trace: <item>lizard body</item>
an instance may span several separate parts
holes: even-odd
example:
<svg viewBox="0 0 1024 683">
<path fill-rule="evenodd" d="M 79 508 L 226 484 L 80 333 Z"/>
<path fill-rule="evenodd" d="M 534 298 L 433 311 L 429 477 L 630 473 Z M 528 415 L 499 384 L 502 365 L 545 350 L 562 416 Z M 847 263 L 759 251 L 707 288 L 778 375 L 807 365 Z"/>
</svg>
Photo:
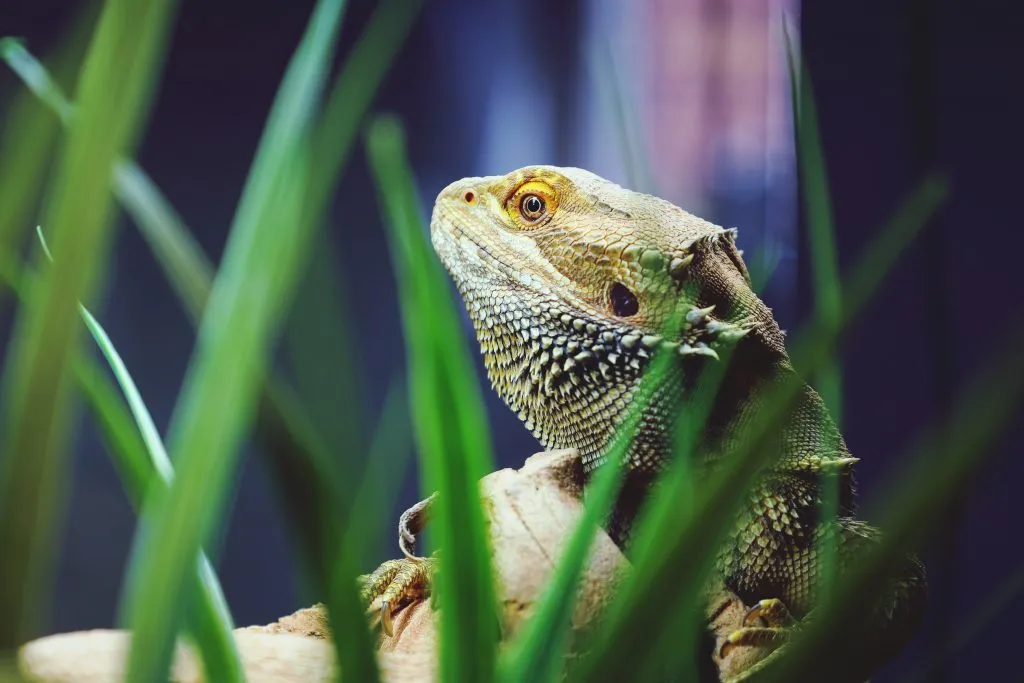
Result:
<svg viewBox="0 0 1024 683">
<path fill-rule="evenodd" d="M 459 290 L 473 324 L 492 386 L 547 449 L 577 448 L 588 472 L 604 463 L 611 440 L 635 399 L 641 375 L 655 352 L 669 351 L 677 356 L 644 410 L 638 430 L 625 457 L 626 485 L 610 533 L 627 545 L 630 523 L 655 478 L 671 463 L 675 420 L 691 406 L 693 383 L 701 369 L 728 351 L 730 359 L 698 446 L 697 464 L 711 468 L 737 444 L 758 408 L 762 390 L 793 376 L 782 332 L 765 304 L 754 293 L 733 231 L 717 227 L 659 198 L 630 191 L 581 169 L 535 166 L 500 176 L 462 179 L 438 194 L 431 222 L 432 244 Z M 813 607 L 819 568 L 817 549 L 823 533 L 836 528 L 840 571 L 850 555 L 877 537 L 875 529 L 854 518 L 853 458 L 818 394 L 806 384 L 766 454 L 767 470 L 745 500 L 715 565 L 726 585 L 748 604 L 778 600 L 796 617 L 804 617 Z M 877 622 L 870 629 L 884 658 L 900 647 L 914 630 L 923 602 L 923 569 L 910 557 L 905 571 L 880 600 Z M 825 527 L 820 520 L 820 480 L 826 467 L 839 472 L 840 506 L 837 527 Z M 751 629 L 745 642 L 756 642 L 765 629 Z"/>
</svg>

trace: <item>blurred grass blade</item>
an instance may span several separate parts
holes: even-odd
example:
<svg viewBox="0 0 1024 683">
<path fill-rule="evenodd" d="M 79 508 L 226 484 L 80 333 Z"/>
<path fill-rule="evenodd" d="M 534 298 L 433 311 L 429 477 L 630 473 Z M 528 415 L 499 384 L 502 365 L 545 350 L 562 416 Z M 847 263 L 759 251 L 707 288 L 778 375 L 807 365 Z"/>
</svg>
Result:
<svg viewBox="0 0 1024 683">
<path fill-rule="evenodd" d="M 39 198 L 50 157 L 59 129 L 57 123 L 50 117 L 43 115 L 43 106 L 29 91 L 20 93 L 4 116 L 4 124 L 0 133 L 0 257 L 13 260 L 21 254 L 24 234 L 32 221 L 32 213 Z M 23 49 L 20 43 L 10 38 L 0 38 L 0 58 L 10 63 Z M 2 317 L 6 297 L 4 289 L 0 287 L 0 320 Z M 6 332 L 0 328 L 0 339 L 6 339 Z"/>
<path fill-rule="evenodd" d="M 340 649 L 338 659 L 347 673 L 367 681 L 376 674 L 362 612 L 337 605 L 330 586 L 339 570 L 331 569 L 338 550 L 346 507 L 340 487 L 342 475 L 334 459 L 286 385 L 271 378 L 264 388 L 257 421 L 276 484 L 283 491 L 297 544 L 304 550 L 305 566 L 325 589 L 327 605 L 337 631 L 348 631 L 351 637 L 334 641 Z M 313 146 L 319 154 L 308 192 L 311 204 L 331 194 L 342 164 L 351 147 L 357 127 L 423 4 L 417 0 L 385 0 L 375 11 L 336 80 L 317 129 Z M 114 182 L 116 195 L 135 220 L 193 321 L 198 319 L 205 306 L 214 269 L 181 220 L 160 191 L 135 163 L 123 160 L 116 167 Z M 57 112 L 70 109 L 58 90 L 43 89 Z M 341 591 L 356 598 L 354 586 Z M 337 623 L 343 617 L 348 625 Z"/>
<path fill-rule="evenodd" d="M 302 500 L 291 505 L 293 510 L 304 504 L 311 513 L 296 519 L 312 535 L 307 543 L 319 568 L 319 580 L 324 589 L 333 632 L 346 634 L 333 640 L 341 670 L 348 680 L 375 681 L 378 676 L 374 654 L 374 642 L 356 590 L 357 561 L 365 556 L 367 544 L 345 538 L 345 530 L 356 525 L 370 525 L 363 517 L 376 507 L 362 509 L 356 491 L 346 489 L 339 462 L 328 452 L 305 415 L 307 443 L 316 443 L 305 462 L 296 457 L 296 421 L 281 420 L 296 410 L 282 402 L 289 394 L 279 383 L 268 383 L 260 409 L 260 422 L 267 425 L 266 431 L 285 438 L 281 448 L 271 450 L 271 466 L 280 479 L 292 482 L 291 495 Z M 318 224 L 353 147 L 359 126 L 423 5 L 420 0 L 385 0 L 378 5 L 330 89 L 312 136 L 312 169 L 302 221 Z M 359 406 L 365 402 L 359 391 L 354 362 L 336 367 L 335 376 L 347 375 L 341 405 Z M 346 438 L 338 453 L 364 453 L 366 439 L 354 431 L 336 436 Z M 341 323 L 343 329 L 352 329 L 352 325 Z M 356 546 L 358 553 L 344 552 Z"/>
<path fill-rule="evenodd" d="M 115 167 L 114 192 L 128 214 L 132 217 L 193 322 L 199 320 L 206 305 L 214 275 L 214 267 L 172 206 L 141 168 L 132 162 L 122 160 Z"/>
<path fill-rule="evenodd" d="M 158 680 L 166 678 L 176 634 L 187 572 L 202 544 L 212 536 L 221 514 L 228 484 L 236 468 L 239 446 L 251 421 L 277 323 L 289 299 L 315 223 L 302 220 L 306 185 L 310 178 L 310 133 L 335 46 L 344 3 L 340 0 L 321 0 L 314 10 L 305 33 L 289 65 L 275 99 L 235 216 L 221 267 L 198 331 L 197 347 L 175 410 L 169 440 L 179 474 L 168 491 L 154 490 L 133 550 L 124 613 L 134 632 L 126 670 L 129 680 Z"/>
<path fill-rule="evenodd" d="M 329 93 L 316 128 L 313 166 L 316 178 L 310 189 L 310 206 L 321 206 L 334 191 L 341 170 L 348 159 L 361 124 L 379 87 L 419 14 L 424 0 L 382 0 L 374 11 L 363 33 L 350 52 Z"/>
<path fill-rule="evenodd" d="M 80 334 L 75 309 L 79 301 L 89 301 L 110 244 L 113 205 L 108 179 L 114 159 L 133 148 L 145 117 L 174 3 L 168 0 L 137 3 L 126 0 L 110 0 L 105 5 L 87 55 L 79 83 L 79 107 L 77 124 L 72 126 L 59 163 L 48 214 L 57 251 L 76 254 L 48 269 L 27 294 L 27 301 L 20 311 L 2 379 L 3 469 L 0 473 L 0 544 L 7 559 L 0 566 L 0 651 L 11 648 L 33 633 L 45 608 L 41 605 L 51 573 L 52 537 L 61 511 L 60 487 L 66 476 L 66 432 L 70 415 L 68 366 Z"/>
<path fill-rule="evenodd" d="M 70 121 L 71 107 L 61 89 L 42 65 L 28 52 L 20 41 L 12 38 L 1 38 L 0 43 L 0 57 L 21 79 L 32 94 L 39 99 L 55 113 L 62 124 L 66 124 Z"/>
<path fill-rule="evenodd" d="M 432 512 L 432 528 L 437 532 L 437 547 L 442 548 L 441 567 L 435 583 L 441 604 L 439 679 L 447 682 L 470 681 L 485 683 L 495 676 L 497 633 L 496 603 L 484 519 L 479 499 L 478 479 L 491 470 L 493 460 L 482 396 L 445 277 L 426 239 L 415 188 L 405 157 L 403 134 L 397 119 L 381 116 L 370 125 L 366 146 L 386 221 L 394 271 L 398 284 L 406 346 L 412 411 L 425 480 L 424 494 L 438 491 L 436 511 Z"/>
<path fill-rule="evenodd" d="M 818 319 L 826 326 L 836 326 L 842 314 L 834 220 L 826 167 L 809 71 L 800 56 L 799 47 L 792 39 L 787 23 L 783 21 L 794 128 L 808 235 L 814 308 Z M 833 593 L 838 562 L 838 535 L 836 521 L 839 513 L 840 477 L 836 469 L 824 469 L 820 475 L 821 483 L 820 524 L 833 531 L 819 534 L 818 601 L 828 600 Z M 838 354 L 834 353 L 825 360 L 809 381 L 816 387 L 837 426 L 842 427 L 842 374 Z"/>
<path fill-rule="evenodd" d="M 751 289 L 761 297 L 782 259 L 782 248 L 777 241 L 768 239 L 760 248 L 747 262 L 751 284 Z"/>
<path fill-rule="evenodd" d="M 564 552 L 533 614 L 513 643 L 502 656 L 501 681 L 553 681 L 560 679 L 568 643 L 568 630 L 577 595 L 579 579 L 584 569 L 598 526 L 606 520 L 621 488 L 624 469 L 621 465 L 635 436 L 645 409 L 675 357 L 675 353 L 658 353 L 646 371 L 627 415 L 618 429 L 605 461 L 588 485 L 588 494 L 582 517 L 570 535 Z"/>
<path fill-rule="evenodd" d="M 117 453 L 114 462 L 124 481 L 126 492 L 133 505 L 141 505 L 147 483 L 147 471 L 152 469 L 145 454 L 145 445 L 119 393 L 107 379 L 105 374 L 92 359 L 80 354 L 73 362 L 72 366 L 80 388 L 100 422 L 103 436 Z M 29 288 L 28 279 L 19 265 L 11 263 L 0 263 L 0 277 L 19 298 L 25 298 Z"/>
<path fill-rule="evenodd" d="M 418 15 L 423 0 L 383 0 L 375 11 L 332 86 L 314 135 L 317 174 L 310 184 L 310 205 L 316 204 L 316 199 L 331 195 L 343 166 L 348 157 L 358 126 Z M 142 169 L 131 160 L 121 159 L 115 167 L 114 186 L 115 195 L 137 224 L 192 318 L 197 321 L 208 296 L 213 274 L 213 266 L 169 202 Z M 9 41 L 10 50 L 0 54 L 16 74 L 67 124 L 73 108 L 41 64 L 16 41 Z"/>
<path fill-rule="evenodd" d="M 350 501 L 355 493 L 353 482 L 358 482 L 367 463 L 367 396 L 358 344 L 358 326 L 350 330 L 350 305 L 342 293 L 351 290 L 345 286 L 331 235 L 325 232 L 318 235 L 318 243 L 312 253 L 284 331 L 283 345 L 292 373 L 295 391 L 305 408 L 311 422 L 329 450 L 339 460 L 339 469 L 347 474 L 340 483 L 345 487 L 344 498 Z"/>
<path fill-rule="evenodd" d="M 190 590 L 194 601 L 189 620 L 189 630 L 199 650 L 209 680 L 230 682 L 244 680 L 243 670 L 233 635 L 234 623 L 213 567 L 204 553 L 200 552 L 196 564 L 196 573 L 192 579 L 195 584 Z M 132 469 L 145 473 L 142 480 L 134 483 L 134 498 L 139 508 L 153 485 L 169 486 L 173 478 L 173 468 L 151 417 L 131 376 L 105 331 L 88 310 L 82 307 L 81 314 L 90 332 L 106 359 L 120 386 L 145 446 L 145 453 L 114 451 L 114 455 L 119 458 L 134 457 Z M 122 463 L 122 470 L 127 469 Z"/>
<path fill-rule="evenodd" d="M 21 42 L 12 38 L 0 38 L 0 56 L 23 80 L 28 88 L 17 94 L 3 118 L 3 126 L 0 132 L 0 252 L 13 257 L 21 254 L 25 235 L 36 219 L 35 215 L 52 159 L 52 153 L 60 131 L 59 122 L 46 114 L 46 108 L 59 102 L 46 103 L 38 100 L 49 92 L 60 92 L 47 73 L 28 55 Z M 99 3 L 87 3 L 77 11 L 68 28 L 63 30 L 51 60 L 57 73 L 66 76 L 77 72 L 94 26 Z M 4 303 L 4 292 L 0 289 L 0 312 Z M 7 335 L 0 331 L 0 339 Z"/>
<path fill-rule="evenodd" d="M 643 130 L 638 122 L 632 99 L 626 92 L 627 86 L 623 77 L 623 70 L 617 60 L 611 40 L 604 36 L 595 39 L 587 64 L 591 66 L 591 76 L 599 94 L 604 109 L 610 113 L 611 121 L 618 135 L 619 149 L 627 175 L 629 186 L 637 191 L 657 195 L 656 184 L 652 177 L 650 160 L 646 152 Z"/>
<path fill-rule="evenodd" d="M 970 480 L 985 461 L 996 437 L 1018 417 L 1024 401 L 1024 356 L 1019 352 L 1024 340 L 1024 328 L 1018 327 L 1006 347 L 987 366 L 961 399 L 949 422 L 920 441 L 909 459 L 911 463 L 888 499 L 888 512 L 881 515 L 882 540 L 865 554 L 844 579 L 842 588 L 828 607 L 791 645 L 787 656 L 756 680 L 789 681 L 803 671 L 826 671 L 824 667 L 853 665 L 855 645 L 845 636 L 851 624 L 863 623 L 873 605 L 864 595 L 876 595 L 908 552 L 920 547 L 928 536 L 938 531 L 935 527 L 942 519 L 941 511 L 965 480 Z"/>
<path fill-rule="evenodd" d="M 196 562 L 195 574 L 189 579 L 195 584 L 190 589 L 192 606 L 188 621 L 189 630 L 202 658 L 208 679 L 228 682 L 244 680 L 243 670 L 233 635 L 234 623 L 214 569 L 205 554 L 200 552 Z M 128 403 L 133 418 L 145 445 L 145 453 L 128 453 L 114 450 L 115 457 L 125 458 L 132 455 L 137 461 L 142 455 L 149 456 L 134 464 L 134 469 L 144 472 L 144 480 L 135 483 L 134 497 L 139 508 L 154 485 L 169 486 L 173 478 L 173 468 L 151 417 L 128 371 L 105 331 L 88 310 L 82 307 L 81 314 L 91 334 L 107 360 Z"/>
<path fill-rule="evenodd" d="M 135 475 L 125 479 L 124 484 L 138 510 L 153 485 L 169 486 L 173 478 L 173 468 L 157 429 L 136 385 L 123 361 L 103 327 L 84 306 L 79 305 L 79 313 L 117 380 L 143 442 L 144 449 L 133 448 L 111 450 L 112 456 L 119 462 L 118 471 Z M 199 552 L 193 594 L 194 605 L 189 620 L 191 633 L 200 653 L 209 680 L 232 682 L 244 680 L 240 658 L 233 636 L 234 623 L 215 573 L 206 555 Z M 100 421 L 105 428 L 115 424 L 116 418 L 111 415 L 116 406 L 95 389 L 95 377 L 85 391 L 96 412 L 105 415 Z M 53 261 L 42 230 L 37 227 L 37 234 L 42 249 L 48 260 Z M 116 438 L 108 439 L 108 446 L 126 441 Z M 76 374 L 83 385 L 82 376 L 78 371 L 83 359 L 78 359 Z M 123 410 L 118 402 L 115 410 Z"/>
<path fill-rule="evenodd" d="M 796 336 L 789 346 L 795 367 L 804 367 L 796 362 L 803 361 L 816 366 L 830 357 L 832 352 L 822 343 L 832 344 L 843 326 L 856 317 L 874 294 L 883 278 L 888 274 L 900 256 L 945 200 L 948 193 L 948 182 L 943 174 L 933 173 L 926 177 L 902 204 L 865 248 L 845 278 L 841 298 L 843 302 L 842 314 L 837 324 L 831 324 L 814 317 L 801 335 Z"/>
<path fill-rule="evenodd" d="M 1024 567 L 1019 567 L 1014 573 L 988 594 L 978 607 L 974 608 L 971 614 L 959 623 L 954 637 L 950 639 L 948 648 L 938 652 L 930 652 L 928 661 L 921 665 L 915 674 L 905 679 L 906 683 L 919 683 L 932 680 L 941 667 L 949 662 L 955 654 L 981 634 L 984 628 L 999 614 L 1011 608 L 1024 592 Z"/>
<path fill-rule="evenodd" d="M 813 98 L 809 72 L 799 56 L 799 46 L 794 43 L 784 22 L 794 126 L 810 249 L 810 263 L 812 272 L 815 315 L 825 325 L 837 326 L 842 316 L 841 287 L 835 238 L 834 216 L 816 109 Z M 842 413 L 841 398 L 841 375 L 838 359 L 833 357 L 824 361 L 815 373 L 813 383 L 838 425 Z"/>
<path fill-rule="evenodd" d="M 401 488 L 396 484 L 406 476 L 413 446 L 413 441 L 408 412 L 408 397 L 402 379 L 394 379 L 389 387 L 369 444 L 365 470 L 352 505 L 360 514 L 359 520 L 348 525 L 345 531 L 345 556 L 357 559 L 371 557 L 378 558 L 385 555 L 386 549 L 381 545 L 384 538 L 392 544 L 395 530 L 392 514 Z"/>
<path fill-rule="evenodd" d="M 680 506 L 683 488 L 690 484 L 670 470 L 664 485 L 656 492 L 637 533 L 634 570 L 615 599 L 589 651 L 571 675 L 573 681 L 589 680 L 601 676 L 610 680 L 640 678 L 658 673 L 659 663 L 669 660 L 677 630 L 693 628 L 685 622 L 698 618 L 695 591 L 701 590 L 716 549 L 732 520 L 739 501 L 765 463 L 759 454 L 761 444 L 790 409 L 804 383 L 795 375 L 779 383 L 766 394 L 748 435 L 723 464 L 702 481 L 694 505 Z M 926 180 L 863 254 L 849 276 L 844 301 L 848 302 L 837 325 L 815 319 L 793 345 L 793 360 L 806 370 L 812 371 L 828 358 L 841 328 L 858 313 L 913 235 L 924 225 L 945 195 L 945 185 L 934 178 Z M 620 652 L 631 652 L 630 658 L 620 657 Z"/>
</svg>

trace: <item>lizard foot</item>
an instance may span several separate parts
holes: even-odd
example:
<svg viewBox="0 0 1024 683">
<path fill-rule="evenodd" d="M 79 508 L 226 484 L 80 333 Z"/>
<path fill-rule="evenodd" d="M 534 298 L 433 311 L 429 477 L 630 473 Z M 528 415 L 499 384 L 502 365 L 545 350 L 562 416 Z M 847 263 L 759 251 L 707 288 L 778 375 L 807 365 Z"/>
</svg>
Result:
<svg viewBox="0 0 1024 683">
<path fill-rule="evenodd" d="M 406 604 L 429 596 L 436 567 L 436 558 L 407 557 L 385 561 L 371 574 L 359 577 L 361 585 L 361 597 L 363 604 L 367 606 L 367 613 L 373 626 L 379 625 L 386 636 L 393 637 L 392 615 Z"/>
<path fill-rule="evenodd" d="M 775 649 L 788 641 L 795 627 L 796 622 L 783 602 L 774 598 L 760 601 L 748 611 L 743 620 L 742 627 L 729 634 L 719 651 L 719 658 L 724 659 L 729 652 L 736 647 L 747 646 Z"/>
<path fill-rule="evenodd" d="M 393 636 L 392 615 L 404 605 L 429 596 L 437 562 L 435 557 L 420 557 L 416 555 L 417 536 L 427 523 L 431 506 L 437 494 L 417 503 L 402 514 L 399 521 L 399 546 L 405 558 L 385 561 L 372 574 L 359 576 L 361 598 L 373 626 L 379 625 L 386 636 Z"/>
</svg>

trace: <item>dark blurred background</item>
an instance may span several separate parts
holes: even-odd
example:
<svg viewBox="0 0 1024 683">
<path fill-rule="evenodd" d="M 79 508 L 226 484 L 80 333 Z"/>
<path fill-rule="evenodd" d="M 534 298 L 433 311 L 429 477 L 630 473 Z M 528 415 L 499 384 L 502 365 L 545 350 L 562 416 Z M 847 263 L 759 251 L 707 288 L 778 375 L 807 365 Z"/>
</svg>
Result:
<svg viewBox="0 0 1024 683">
<path fill-rule="evenodd" d="M 844 431 L 858 465 L 865 513 L 918 435 L 943 419 L 966 382 L 1021 318 L 1023 291 L 1019 264 L 1024 247 L 1019 209 L 1024 109 L 1018 68 L 1024 63 L 1024 22 L 1010 0 L 880 0 L 848 4 L 790 0 L 578 0 L 573 2 L 430 0 L 378 96 L 375 109 L 398 112 L 407 126 L 410 152 L 425 209 L 442 186 L 462 176 L 496 174 L 534 163 L 583 166 L 625 185 L 655 192 L 716 223 L 740 228 L 740 243 L 753 265 L 775 264 L 765 297 L 785 329 L 795 330 L 809 313 L 812 297 L 794 157 L 782 25 L 787 10 L 811 71 L 835 210 L 840 264 L 848 265 L 930 168 L 947 171 L 953 192 L 936 220 L 903 258 L 875 301 L 844 338 Z M 313 5 L 309 0 L 184 0 L 139 161 L 173 202 L 209 255 L 218 257 L 272 97 Z M 976 482 L 967 480 L 927 558 L 933 586 L 931 612 L 915 645 L 876 681 L 905 680 L 924 673 L 928 657 L 947 650 L 950 657 L 927 674 L 934 681 L 1014 678 L 1024 586 L 1023 516 L 1017 488 L 1024 477 L 1019 420 Z M 89 420 L 82 419 L 77 439 L 74 476 L 50 631 L 112 626 L 135 517 Z M 377 414 L 391 380 L 402 372 L 404 356 L 395 290 L 376 200 L 361 149 L 357 149 L 342 179 L 324 247 L 336 250 L 347 307 L 357 325 L 365 413 Z M 166 428 L 192 347 L 193 330 L 136 229 L 123 222 L 100 316 L 132 372 L 160 428 Z M 269 622 L 303 604 L 286 531 L 265 466 L 253 446 L 248 451 L 218 569 L 235 618 L 242 624 Z M 45 56 L 58 43 L 78 4 L 53 0 L 3 1 L 0 34 L 23 36 L 33 53 Z M 515 465 L 540 448 L 515 417 L 487 391 L 499 465 Z M 368 17 L 372 2 L 350 0 L 343 30 L 342 58 Z M 402 492 L 393 517 L 419 497 L 413 471 L 392 482 Z M 1 70 L 0 104 L 7 105 L 18 86 L 12 74 Z M 396 554 L 389 531 L 379 559 Z"/>
</svg>

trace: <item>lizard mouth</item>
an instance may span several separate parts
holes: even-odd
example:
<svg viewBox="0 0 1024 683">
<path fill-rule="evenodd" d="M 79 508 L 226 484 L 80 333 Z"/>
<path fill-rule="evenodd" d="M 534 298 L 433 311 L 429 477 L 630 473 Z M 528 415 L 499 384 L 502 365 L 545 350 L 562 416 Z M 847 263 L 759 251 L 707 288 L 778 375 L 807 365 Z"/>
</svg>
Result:
<svg viewBox="0 0 1024 683">
<path fill-rule="evenodd" d="M 464 276 L 458 272 L 456 260 L 463 264 L 497 274 L 510 282 L 533 289 L 538 289 L 538 279 L 528 274 L 521 268 L 515 268 L 499 256 L 471 231 L 460 223 L 458 213 L 439 204 L 435 209 L 431 224 L 432 242 L 435 250 L 448 272 L 459 285 L 463 285 Z"/>
</svg>

